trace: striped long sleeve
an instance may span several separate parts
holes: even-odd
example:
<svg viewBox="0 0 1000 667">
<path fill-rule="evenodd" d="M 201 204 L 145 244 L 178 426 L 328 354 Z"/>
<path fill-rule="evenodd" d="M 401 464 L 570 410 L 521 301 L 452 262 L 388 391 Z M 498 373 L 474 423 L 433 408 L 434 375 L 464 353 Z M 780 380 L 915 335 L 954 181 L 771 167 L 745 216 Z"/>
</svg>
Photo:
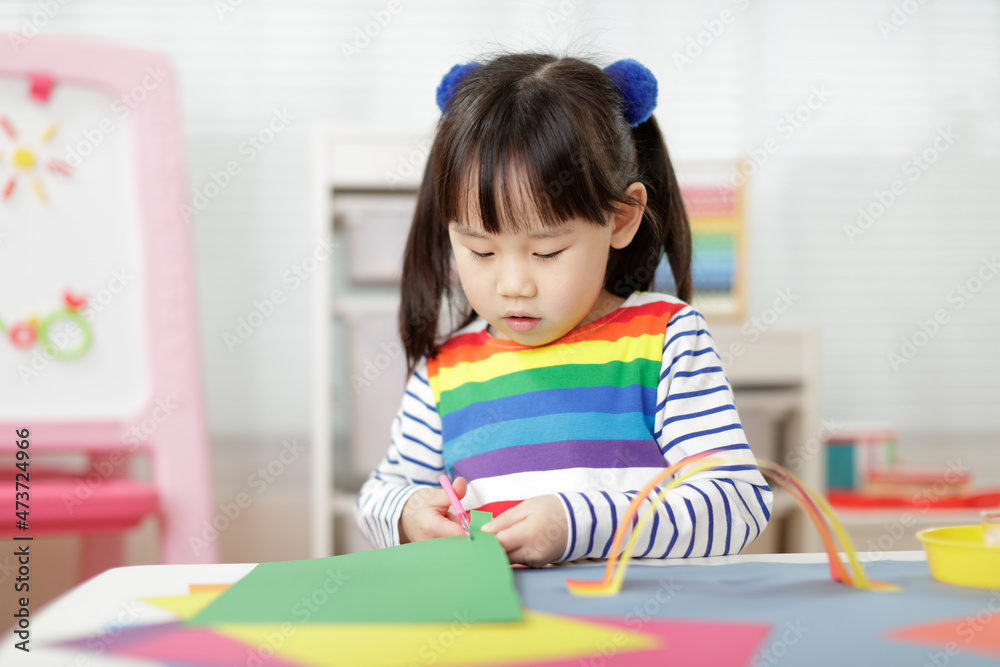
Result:
<svg viewBox="0 0 1000 667">
<path fill-rule="evenodd" d="M 427 381 L 426 359 L 420 361 L 408 381 L 398 410 L 391 427 L 391 443 L 385 458 L 364 483 L 354 506 L 356 521 L 362 533 L 371 544 L 379 548 L 400 544 L 398 524 L 404 505 L 413 493 L 425 486 L 440 487 L 438 479 L 445 470 L 442 455 L 441 421 L 436 409 L 434 396 Z"/>
<path fill-rule="evenodd" d="M 655 439 L 668 467 L 687 457 L 710 449 L 721 449 L 734 461 L 731 465 L 693 475 L 688 481 L 666 494 L 665 501 L 636 541 L 632 556 L 654 558 L 723 555 L 740 552 L 761 533 L 770 517 L 773 496 L 755 462 L 738 417 L 731 390 L 703 317 L 689 306 L 673 316 L 667 327 L 656 399 Z M 608 557 L 618 521 L 640 489 L 631 489 L 615 493 L 603 490 L 561 494 L 570 524 L 570 537 L 562 560 Z M 640 504 L 639 516 L 650 506 L 651 499 Z"/>
<path fill-rule="evenodd" d="M 389 452 L 361 489 L 356 505 L 356 518 L 363 533 L 376 546 L 399 544 L 398 521 L 405 501 L 422 486 L 436 486 L 441 472 L 470 481 L 464 507 L 498 513 L 526 498 L 555 492 L 564 504 L 569 535 L 561 560 L 608 557 L 617 524 L 636 493 L 663 467 L 706 449 L 724 449 L 734 462 L 721 470 L 701 472 L 667 494 L 665 503 L 635 542 L 634 557 L 679 557 L 737 553 L 765 528 L 773 498 L 755 463 L 738 418 L 730 388 L 702 316 L 676 298 L 654 293 L 633 293 L 618 310 L 545 346 L 530 348 L 490 337 L 481 319 L 447 340 L 436 358 L 421 361 L 408 383 L 392 428 Z"/>
</svg>

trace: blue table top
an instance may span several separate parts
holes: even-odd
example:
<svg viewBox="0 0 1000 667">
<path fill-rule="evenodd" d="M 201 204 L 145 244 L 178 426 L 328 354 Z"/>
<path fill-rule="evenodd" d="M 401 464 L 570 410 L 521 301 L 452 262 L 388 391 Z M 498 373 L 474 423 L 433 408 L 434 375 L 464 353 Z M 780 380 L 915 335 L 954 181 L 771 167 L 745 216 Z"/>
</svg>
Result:
<svg viewBox="0 0 1000 667">
<path fill-rule="evenodd" d="M 1000 657 L 983 652 L 974 640 L 978 633 L 1000 634 L 1000 591 L 965 588 L 943 584 L 931 578 L 926 562 L 884 561 L 864 565 L 869 578 L 900 585 L 902 593 L 859 591 L 831 580 L 827 563 L 744 562 L 715 565 L 644 566 L 633 561 L 619 595 L 605 598 L 581 598 L 568 594 L 565 579 L 601 579 L 604 565 L 515 571 L 515 581 L 526 607 L 540 611 L 619 619 L 638 630 L 645 619 L 667 619 L 770 623 L 773 629 L 750 664 L 755 665 L 858 667 L 864 665 L 994 666 L 1000 664 Z M 910 625 L 965 618 L 966 622 L 953 647 L 922 645 L 886 638 L 888 632 Z"/>
</svg>

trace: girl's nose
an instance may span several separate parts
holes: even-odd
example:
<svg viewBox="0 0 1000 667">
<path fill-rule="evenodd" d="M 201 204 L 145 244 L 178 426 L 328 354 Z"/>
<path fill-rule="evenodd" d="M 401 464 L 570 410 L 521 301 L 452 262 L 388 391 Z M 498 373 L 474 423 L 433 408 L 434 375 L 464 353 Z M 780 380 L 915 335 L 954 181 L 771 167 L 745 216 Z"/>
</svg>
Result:
<svg viewBox="0 0 1000 667">
<path fill-rule="evenodd" d="M 529 298 L 536 295 L 536 287 L 528 269 L 521 262 L 513 258 L 503 263 L 497 281 L 497 292 L 500 296 L 509 297 L 522 297 Z"/>
</svg>

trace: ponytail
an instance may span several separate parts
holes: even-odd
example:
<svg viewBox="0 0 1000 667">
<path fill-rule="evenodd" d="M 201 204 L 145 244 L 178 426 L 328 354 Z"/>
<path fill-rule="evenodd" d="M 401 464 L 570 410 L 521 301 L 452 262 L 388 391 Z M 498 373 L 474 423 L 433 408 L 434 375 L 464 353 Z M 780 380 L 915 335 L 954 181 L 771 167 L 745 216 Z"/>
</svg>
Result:
<svg viewBox="0 0 1000 667">
<path fill-rule="evenodd" d="M 448 230 L 442 221 L 432 176 L 434 167 L 434 152 L 432 148 L 417 195 L 417 204 L 403 256 L 403 270 L 399 309 L 399 333 L 406 355 L 406 375 L 410 375 L 424 354 L 432 357 L 437 354 L 442 302 L 453 305 L 464 301 L 464 296 L 457 294 L 451 279 L 451 241 L 448 237 Z M 470 311 L 461 314 L 461 319 L 455 329 L 460 329 L 474 320 L 477 313 Z"/>
<path fill-rule="evenodd" d="M 641 181 L 647 188 L 647 201 L 643 219 L 631 243 L 623 249 L 612 249 L 604 288 L 620 297 L 627 297 L 633 290 L 650 290 L 653 285 L 655 272 L 662 256 L 666 257 L 673 275 L 677 298 L 689 302 L 692 294 L 691 264 L 692 248 L 689 221 L 674 171 L 661 133 L 654 116 L 632 129 Z"/>
<path fill-rule="evenodd" d="M 399 330 L 408 361 L 407 375 L 411 374 L 420 358 L 426 353 L 432 356 L 437 352 L 437 332 L 443 298 L 451 296 L 450 271 L 450 242 L 446 227 L 442 224 L 437 205 L 433 176 L 433 151 L 428 160 L 418 193 L 416 208 L 404 252 L 399 319 Z M 466 322 L 473 318 L 471 313 Z"/>
</svg>

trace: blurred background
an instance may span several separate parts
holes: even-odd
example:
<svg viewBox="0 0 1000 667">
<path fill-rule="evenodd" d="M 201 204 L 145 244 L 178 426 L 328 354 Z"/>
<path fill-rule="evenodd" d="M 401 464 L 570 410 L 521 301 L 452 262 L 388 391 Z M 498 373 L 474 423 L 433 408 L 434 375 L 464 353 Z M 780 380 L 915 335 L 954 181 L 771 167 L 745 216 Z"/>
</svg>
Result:
<svg viewBox="0 0 1000 667">
<path fill-rule="evenodd" d="M 219 559 L 240 562 L 301 558 L 362 548 L 350 534 L 349 504 L 362 476 L 388 447 L 388 417 L 398 401 L 404 366 L 393 344 L 394 262 L 438 112 L 434 89 L 450 66 L 498 51 L 536 50 L 588 57 L 603 66 L 626 56 L 646 64 L 659 79 L 658 119 L 682 182 L 690 184 L 692 215 L 720 225 L 725 241 L 722 284 L 711 283 L 711 242 L 704 245 L 705 307 L 734 384 L 742 384 L 752 448 L 798 463 L 819 486 L 831 481 L 819 442 L 894 444 L 891 459 L 973 472 L 964 491 L 1000 484 L 1000 280 L 996 280 L 1000 239 L 1000 2 L 991 0 L 804 3 L 785 0 L 686 2 L 560 0 L 523 2 L 234 0 L 113 1 L 0 2 L 0 29 L 30 43 L 36 34 L 77 36 L 160 53 L 174 69 L 188 198 L 198 334 L 214 503 L 218 508 L 249 492 L 255 500 L 218 535 Z M 68 538 L 38 542 L 36 570 L 54 592 L 74 582 L 62 564 L 74 557 L 74 541 Z M 155 521 L 129 536 L 128 563 L 157 561 Z M 896 514 L 856 519 L 872 527 L 874 545 Z M 68 152 L 81 139 L 66 128 L 53 144 Z M 232 160 L 240 167 L 221 189 L 210 186 Z M 0 283 L 0 315 L 11 308 L 4 300 L 18 285 Z M 18 248 L 0 240 L 0 264 Z M 11 570 L 8 562 L 0 572 L 5 599 Z M 12 220 L 0 207 L 0 231 Z M 790 368 L 776 380 L 769 368 Z M 18 57 L 0 43 L 3 59 Z M 282 299 L 261 307 L 278 290 Z"/>
</svg>

